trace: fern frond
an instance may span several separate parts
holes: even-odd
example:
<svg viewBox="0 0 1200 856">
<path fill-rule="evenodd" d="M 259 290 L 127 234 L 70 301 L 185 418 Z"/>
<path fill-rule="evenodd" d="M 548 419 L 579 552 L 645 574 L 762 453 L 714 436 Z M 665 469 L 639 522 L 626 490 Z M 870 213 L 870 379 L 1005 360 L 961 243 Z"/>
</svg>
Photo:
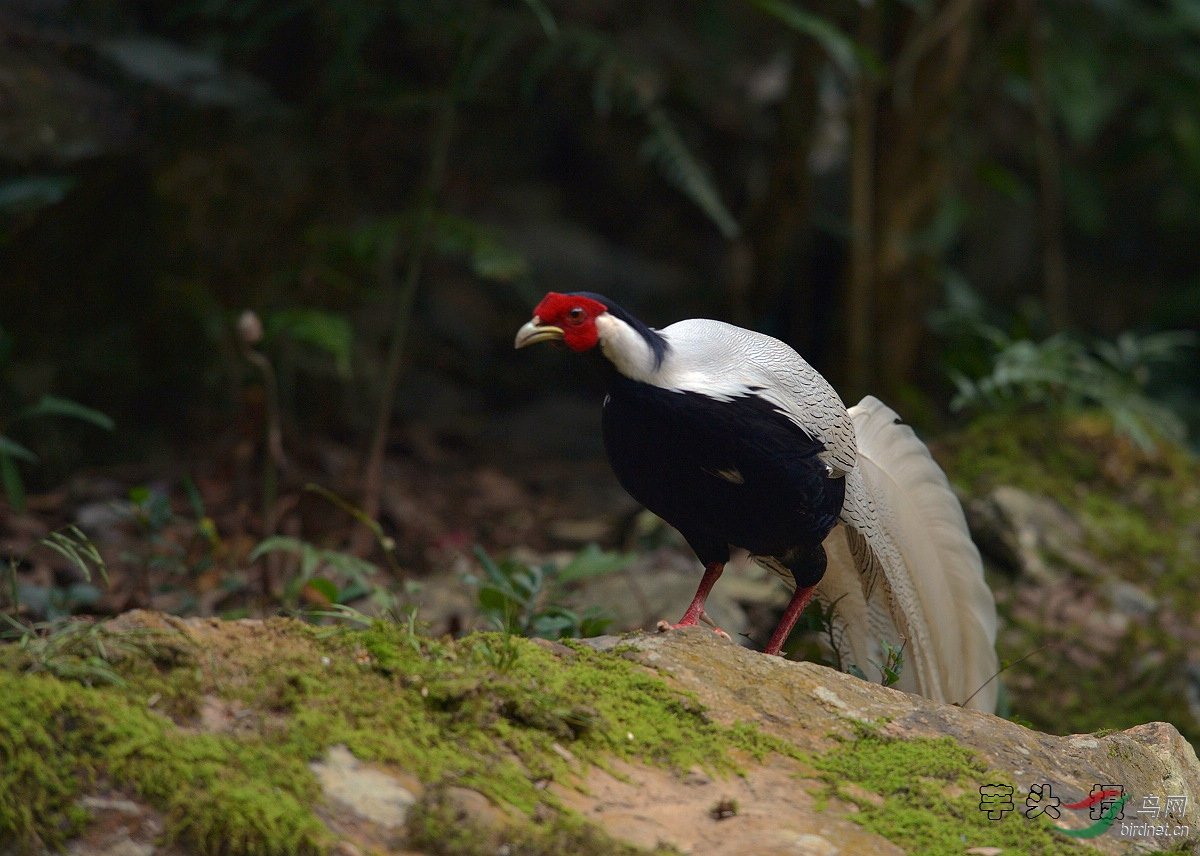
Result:
<svg viewBox="0 0 1200 856">
<path fill-rule="evenodd" d="M 783 0 L 750 0 L 751 5 L 776 18 L 790 28 L 812 38 L 818 42 L 843 73 L 852 78 L 858 74 L 861 65 L 865 65 L 873 69 L 880 67 L 881 63 L 833 23 L 827 19 L 802 9 Z"/>
<path fill-rule="evenodd" d="M 646 116 L 651 132 L 641 148 L 641 156 L 656 163 L 665 178 L 696 204 L 717 226 L 725 238 L 732 239 L 740 235 L 740 226 L 725 206 L 709 170 L 692 154 L 662 107 L 655 105 L 647 111 Z"/>
<path fill-rule="evenodd" d="M 995 408 L 1006 403 L 1100 408 L 1111 416 L 1115 428 L 1148 452 L 1153 449 L 1157 438 L 1179 443 L 1186 438 L 1186 427 L 1178 413 L 1148 393 L 1152 365 L 1180 360 L 1183 350 L 1196 344 L 1196 335 L 1182 331 L 1140 335 L 1126 331 L 1113 342 L 1098 341 L 1090 347 L 1078 339 L 1060 333 L 1039 343 L 1028 339 L 1003 340 L 988 374 L 973 380 L 958 374 L 952 376 L 958 390 L 950 405 L 955 410 L 971 407 Z"/>
<path fill-rule="evenodd" d="M 709 169 L 690 149 L 661 104 L 659 75 L 623 50 L 604 34 L 589 28 L 562 29 L 559 37 L 548 44 L 530 60 L 522 87 L 527 96 L 531 94 L 534 84 L 560 63 L 567 62 L 591 75 L 593 107 L 598 115 L 606 117 L 618 110 L 646 121 L 650 133 L 641 146 L 641 156 L 655 165 L 666 180 L 678 189 L 702 210 L 728 240 L 738 236 L 741 230 L 736 220 L 725 205 Z"/>
</svg>

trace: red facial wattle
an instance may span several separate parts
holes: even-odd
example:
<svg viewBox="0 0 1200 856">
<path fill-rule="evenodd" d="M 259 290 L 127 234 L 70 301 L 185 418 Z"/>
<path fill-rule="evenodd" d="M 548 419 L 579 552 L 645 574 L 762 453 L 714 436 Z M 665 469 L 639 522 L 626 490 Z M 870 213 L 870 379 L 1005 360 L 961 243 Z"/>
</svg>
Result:
<svg viewBox="0 0 1200 856">
<path fill-rule="evenodd" d="M 577 295 L 568 295 L 551 292 L 535 307 L 534 314 L 542 325 L 551 325 L 562 330 L 564 343 L 574 351 L 585 351 L 594 347 L 598 342 L 598 331 L 594 320 L 607 311 L 607 306 L 595 300 Z"/>
</svg>

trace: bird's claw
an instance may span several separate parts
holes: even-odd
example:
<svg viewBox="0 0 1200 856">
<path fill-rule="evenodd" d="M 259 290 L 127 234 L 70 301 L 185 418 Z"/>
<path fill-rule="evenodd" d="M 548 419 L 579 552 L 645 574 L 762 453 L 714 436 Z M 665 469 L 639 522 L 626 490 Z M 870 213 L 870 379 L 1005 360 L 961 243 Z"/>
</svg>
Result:
<svg viewBox="0 0 1200 856">
<path fill-rule="evenodd" d="M 703 611 L 700 616 L 700 620 L 706 624 L 720 637 L 727 641 L 732 642 L 731 636 L 719 627 L 715 623 L 708 615 L 706 611 Z"/>
</svg>

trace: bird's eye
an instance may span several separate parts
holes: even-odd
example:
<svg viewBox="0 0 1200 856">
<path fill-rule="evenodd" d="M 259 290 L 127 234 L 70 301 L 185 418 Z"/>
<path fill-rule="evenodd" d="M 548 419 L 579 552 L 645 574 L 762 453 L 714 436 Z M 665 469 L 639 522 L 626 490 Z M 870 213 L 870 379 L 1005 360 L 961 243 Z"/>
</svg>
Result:
<svg viewBox="0 0 1200 856">
<path fill-rule="evenodd" d="M 569 324 L 576 325 L 583 323 L 586 317 L 586 311 L 581 307 L 575 307 L 567 312 L 566 317 Z"/>
</svg>

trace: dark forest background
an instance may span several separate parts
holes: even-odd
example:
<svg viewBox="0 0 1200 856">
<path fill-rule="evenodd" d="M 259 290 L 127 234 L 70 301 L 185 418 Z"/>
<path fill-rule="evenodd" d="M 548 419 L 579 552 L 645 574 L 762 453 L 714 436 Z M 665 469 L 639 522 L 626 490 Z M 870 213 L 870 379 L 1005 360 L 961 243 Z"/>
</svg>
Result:
<svg viewBox="0 0 1200 856">
<path fill-rule="evenodd" d="M 594 575 L 622 565 L 585 544 L 642 554 L 667 543 L 620 492 L 601 458 L 596 381 L 566 353 L 512 350 L 513 335 L 546 290 L 603 292 L 655 327 L 694 315 L 720 318 L 782 337 L 832 380 L 848 403 L 871 391 L 932 439 L 963 496 L 1011 483 L 1090 513 L 1086 539 L 1126 588 L 1093 597 L 1094 568 L 1039 579 L 1001 611 L 1025 631 L 1001 646 L 1014 659 L 1043 643 L 1048 625 L 1069 646 L 1088 637 L 1092 607 L 1047 624 L 1021 624 L 1019 603 L 1103 604 L 1134 604 L 1117 632 L 1137 666 L 1104 690 L 1117 706 L 1133 686 L 1155 686 L 1150 708 L 1200 713 L 1200 660 L 1191 665 L 1198 516 L 1192 453 L 1200 404 L 1200 5 L 1192 0 L 727 0 L 687 3 L 646 0 L 5 0 L 0 10 L 0 510 L 14 593 L 0 604 L 29 620 L 139 606 L 229 616 L 375 598 L 393 606 L 437 575 L 511 574 L 472 550 L 539 557 L 581 547 Z M 100 544 L 112 585 L 102 588 L 36 545 L 49 532 L 75 522 Z M 1032 664 L 1014 685 L 1039 725 L 1095 695 L 1093 685 L 1034 709 L 1063 674 Z M 439 632 L 466 629 L 471 604 L 430 608 Z M 1066 664 L 1105 682 L 1104 651 Z"/>
<path fill-rule="evenodd" d="M 694 3 L 612 2 L 43 2 L 13 0 L 0 11 L 0 187 L 4 413 L 49 391 L 105 411 L 123 428 L 107 437 L 43 423 L 37 484 L 61 480 L 67 467 L 219 442 L 246 401 L 234 319 L 247 308 L 262 317 L 290 429 L 357 441 L 371 432 L 396 331 L 405 328 L 397 406 L 401 418 L 432 416 L 462 426 L 576 382 L 565 361 L 511 354 L 510 333 L 545 290 L 601 290 L 657 325 L 690 315 L 713 315 L 782 336 L 831 378 L 849 401 L 870 390 L 904 406 L 918 425 L 942 425 L 953 389 L 948 368 L 979 378 L 998 347 L 979 326 L 1038 342 L 1059 331 L 1102 337 L 1200 325 L 1200 16 L 1189 3 L 1075 2 Z M 1174 366 L 1174 381 L 1195 390 L 1195 356 Z"/>
</svg>

